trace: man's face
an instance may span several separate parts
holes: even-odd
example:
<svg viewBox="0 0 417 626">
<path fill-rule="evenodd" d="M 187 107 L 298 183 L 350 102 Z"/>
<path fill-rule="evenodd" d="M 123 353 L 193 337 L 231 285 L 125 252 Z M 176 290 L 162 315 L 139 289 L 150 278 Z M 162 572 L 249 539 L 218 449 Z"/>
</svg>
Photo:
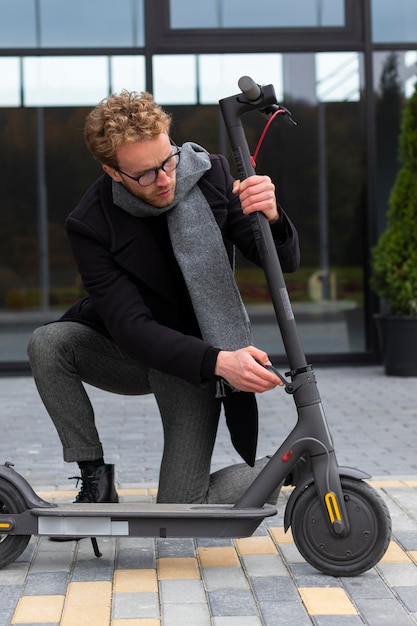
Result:
<svg viewBox="0 0 417 626">
<path fill-rule="evenodd" d="M 128 177 L 137 177 L 162 165 L 166 159 L 172 155 L 173 149 L 167 134 L 163 133 L 150 140 L 147 140 L 132 144 L 123 144 L 117 152 L 118 170 L 103 164 L 103 169 L 117 182 L 121 183 L 130 193 L 151 205 L 158 208 L 162 208 L 170 204 L 174 198 L 176 178 L 176 171 L 166 172 L 162 169 L 158 170 L 156 180 L 149 185 L 144 186 Z"/>
</svg>

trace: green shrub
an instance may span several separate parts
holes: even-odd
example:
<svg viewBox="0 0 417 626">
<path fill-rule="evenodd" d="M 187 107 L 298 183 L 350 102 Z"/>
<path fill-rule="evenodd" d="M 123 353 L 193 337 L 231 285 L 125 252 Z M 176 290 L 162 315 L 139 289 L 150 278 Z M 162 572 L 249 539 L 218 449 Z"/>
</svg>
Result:
<svg viewBox="0 0 417 626">
<path fill-rule="evenodd" d="M 417 83 L 414 92 L 408 101 L 403 113 L 399 143 L 399 155 L 401 166 L 390 194 L 386 229 L 381 235 L 377 244 L 372 251 L 372 264 L 371 287 L 375 293 L 384 299 L 388 305 L 392 315 L 417 316 Z"/>
</svg>

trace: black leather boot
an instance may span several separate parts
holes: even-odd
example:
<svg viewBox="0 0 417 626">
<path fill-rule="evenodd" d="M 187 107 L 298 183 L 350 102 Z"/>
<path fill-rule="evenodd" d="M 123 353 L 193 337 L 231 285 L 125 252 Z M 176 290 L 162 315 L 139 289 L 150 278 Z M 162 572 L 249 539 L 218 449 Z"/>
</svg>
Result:
<svg viewBox="0 0 417 626">
<path fill-rule="evenodd" d="M 75 499 L 74 503 L 116 503 L 120 501 L 114 484 L 114 464 L 106 464 L 98 467 L 91 466 L 81 470 L 81 477 L 77 479 L 82 480 L 82 485 L 80 491 Z M 58 542 L 77 541 L 82 538 L 78 537 L 50 537 L 50 541 Z"/>
<path fill-rule="evenodd" d="M 106 464 L 98 467 L 91 466 L 81 470 L 81 476 L 82 486 L 74 502 L 77 503 L 117 503 L 119 500 L 114 483 L 114 465 L 110 464 Z"/>
</svg>

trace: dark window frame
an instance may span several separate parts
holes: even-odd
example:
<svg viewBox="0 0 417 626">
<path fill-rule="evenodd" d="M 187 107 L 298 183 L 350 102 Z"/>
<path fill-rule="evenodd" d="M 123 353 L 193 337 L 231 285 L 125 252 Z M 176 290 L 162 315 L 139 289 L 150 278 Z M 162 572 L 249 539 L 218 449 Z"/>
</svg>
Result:
<svg viewBox="0 0 417 626">
<path fill-rule="evenodd" d="M 345 0 L 346 27 L 296 28 L 273 28 L 205 29 L 170 29 L 169 0 L 161 0 L 157 3 L 151 0 L 145 0 L 145 22 L 147 26 L 147 47 L 152 49 L 152 54 L 163 54 L 174 51 L 178 53 L 206 53 L 222 51 L 226 53 L 239 52 L 259 52 L 273 50 L 283 52 L 296 49 L 305 51 L 318 50 L 324 51 L 329 50 L 335 51 L 355 48 L 362 49 L 364 38 L 364 31 L 361 18 L 362 14 L 361 0 Z M 244 42 L 241 35 L 245 35 Z M 262 31 L 261 41 L 259 35 Z"/>
</svg>

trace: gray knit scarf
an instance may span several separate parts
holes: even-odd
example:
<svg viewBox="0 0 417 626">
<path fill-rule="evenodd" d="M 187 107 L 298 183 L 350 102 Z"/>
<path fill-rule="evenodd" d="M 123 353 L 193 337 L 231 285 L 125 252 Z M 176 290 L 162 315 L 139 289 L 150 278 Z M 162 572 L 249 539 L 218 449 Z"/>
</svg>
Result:
<svg viewBox="0 0 417 626">
<path fill-rule="evenodd" d="M 170 205 L 162 208 L 153 207 L 130 193 L 119 183 L 113 182 L 112 190 L 114 203 L 136 217 L 158 216 L 167 211 L 167 223 L 174 253 L 183 275 L 195 312 L 199 324 L 203 339 L 215 347 L 224 350 L 234 350 L 251 345 L 250 322 L 239 293 L 221 233 L 208 203 L 197 183 L 211 165 L 208 153 L 198 144 L 187 142 L 182 146 L 179 165 L 176 171 L 176 187 L 174 200 Z"/>
</svg>

